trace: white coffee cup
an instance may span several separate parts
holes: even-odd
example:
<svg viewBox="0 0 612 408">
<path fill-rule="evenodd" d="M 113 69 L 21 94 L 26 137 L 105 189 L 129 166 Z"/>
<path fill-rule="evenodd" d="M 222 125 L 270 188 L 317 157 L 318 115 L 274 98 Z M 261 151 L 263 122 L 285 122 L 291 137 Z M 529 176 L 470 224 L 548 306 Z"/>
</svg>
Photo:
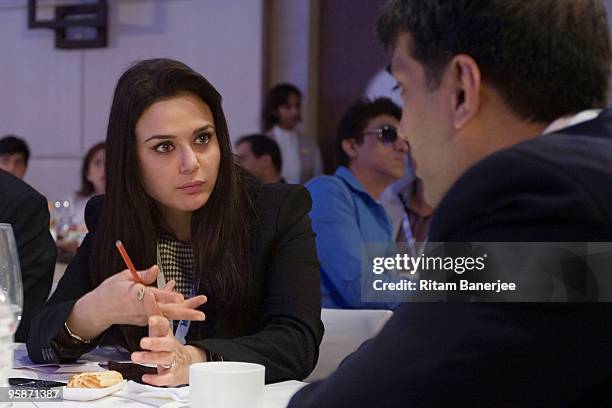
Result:
<svg viewBox="0 0 612 408">
<path fill-rule="evenodd" d="M 192 364 L 189 368 L 189 380 L 191 407 L 214 408 L 252 408 L 260 407 L 262 402 L 265 379 L 265 367 L 259 364 L 240 362 L 227 362 L 209 362 Z"/>
</svg>

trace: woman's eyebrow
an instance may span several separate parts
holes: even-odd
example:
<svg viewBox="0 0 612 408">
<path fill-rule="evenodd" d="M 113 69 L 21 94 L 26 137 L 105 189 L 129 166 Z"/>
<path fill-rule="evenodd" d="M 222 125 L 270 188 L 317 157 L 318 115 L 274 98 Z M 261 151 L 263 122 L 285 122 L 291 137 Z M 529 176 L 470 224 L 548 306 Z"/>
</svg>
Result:
<svg viewBox="0 0 612 408">
<path fill-rule="evenodd" d="M 146 143 L 152 140 L 161 139 L 173 139 L 177 137 L 173 135 L 165 135 L 161 134 L 159 135 L 155 135 L 151 136 L 145 140 L 145 144 Z"/>
<path fill-rule="evenodd" d="M 215 129 L 215 127 L 213 125 L 209 124 L 206 125 L 201 127 L 193 131 L 193 134 L 199 133 L 203 131 L 210 130 L 214 131 Z"/>
<path fill-rule="evenodd" d="M 145 140 L 145 144 L 146 143 L 152 140 L 158 140 L 175 139 L 176 137 L 175 135 L 167 134 L 160 134 L 156 135 L 153 135 L 149 137 Z M 210 130 L 214 131 L 215 127 L 211 124 L 207 124 L 193 131 L 192 133 L 195 134 L 205 131 Z"/>
</svg>

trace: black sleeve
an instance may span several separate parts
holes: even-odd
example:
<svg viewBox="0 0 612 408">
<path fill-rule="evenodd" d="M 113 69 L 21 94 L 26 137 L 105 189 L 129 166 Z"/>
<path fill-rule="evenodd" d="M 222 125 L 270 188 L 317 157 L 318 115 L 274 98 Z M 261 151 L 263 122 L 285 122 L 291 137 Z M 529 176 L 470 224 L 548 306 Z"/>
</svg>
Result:
<svg viewBox="0 0 612 408">
<path fill-rule="evenodd" d="M 262 364 L 266 367 L 266 383 L 294 379 L 303 379 L 313 370 L 318 358 L 318 350 L 323 334 L 323 326 L 320 319 L 321 302 L 319 269 L 313 233 L 308 215 L 311 205 L 309 194 L 303 187 L 290 189 L 281 204 L 276 229 L 278 239 L 272 254 L 271 266 L 266 272 L 266 285 L 260 320 L 261 330 L 255 334 L 231 339 L 207 339 L 190 343 L 204 348 L 210 352 L 222 355 L 224 360 L 245 361 Z"/>
<path fill-rule="evenodd" d="M 609 398 L 612 333 L 612 305 L 608 303 L 403 303 L 379 334 L 346 359 L 328 379 L 304 387 L 291 399 L 290 408 L 308 407 L 483 406 L 577 406 L 600 390 Z M 593 202 L 584 188 L 579 188 L 559 170 L 539 162 L 504 154 L 497 163 L 486 162 L 474 169 L 456 184 L 437 210 L 433 241 L 481 242 L 584 240 L 590 231 L 601 231 L 605 224 L 591 226 L 588 220 L 598 219 L 587 211 Z M 513 177 L 507 170 L 522 166 L 525 177 Z M 551 203 L 559 203 L 556 211 L 550 211 Z"/>
<path fill-rule="evenodd" d="M 23 286 L 24 300 L 22 318 L 15 336 L 15 342 L 25 342 L 32 319 L 41 309 L 49 294 L 52 284 L 57 251 L 49 230 L 49 214 L 45 197 L 31 190 L 25 190 L 23 194 L 17 197 L 3 216 L 12 225 L 18 249 Z"/>
<path fill-rule="evenodd" d="M 484 302 L 480 303 L 403 303 L 379 334 L 347 358 L 330 377 L 302 388 L 291 400 L 289 408 L 314 407 L 424 407 L 451 406 L 455 407 L 496 406 L 528 407 L 533 406 L 583 406 L 585 399 L 592 398 L 599 402 L 587 406 L 608 406 L 600 403 L 600 398 L 609 401 L 612 334 L 612 303 L 502 303 Z M 477 236 L 491 238 L 496 234 L 495 219 L 485 226 L 483 222 Z"/>
<path fill-rule="evenodd" d="M 94 234 L 90 232 L 85 238 L 72 261 L 68 266 L 55 291 L 43 308 L 33 320 L 27 340 L 27 348 L 30 359 L 35 363 L 52 362 L 58 363 L 73 360 L 75 355 L 80 355 L 94 348 L 96 344 L 92 343 L 84 346 L 82 350 L 71 350 L 70 357 L 51 345 L 52 341 L 58 336 L 74 305 L 78 299 L 93 289 L 88 264 Z M 96 213 L 100 210 L 96 197 L 88 203 L 86 210 L 86 220 L 89 231 L 93 231 L 92 221 L 93 217 L 92 213 Z"/>
</svg>

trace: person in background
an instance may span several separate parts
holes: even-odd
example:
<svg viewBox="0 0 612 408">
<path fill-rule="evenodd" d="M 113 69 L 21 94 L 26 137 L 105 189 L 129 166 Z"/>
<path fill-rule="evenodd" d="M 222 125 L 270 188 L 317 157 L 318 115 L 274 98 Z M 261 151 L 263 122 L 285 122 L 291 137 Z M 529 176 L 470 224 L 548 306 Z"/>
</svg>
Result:
<svg viewBox="0 0 612 408">
<path fill-rule="evenodd" d="M 392 233 L 397 242 L 405 242 L 411 255 L 418 255 L 424 244 L 427 240 L 429 225 L 433 214 L 433 210 L 425 201 L 423 184 L 422 180 L 415 175 L 414 162 L 408 153 L 405 174 L 398 180 L 386 188 L 381 195 L 379 201 L 385 209 L 391 220 L 392 226 Z"/>
<path fill-rule="evenodd" d="M 46 199 L 39 193 L 20 179 L 0 169 L 0 223 L 6 223 L 11 224 L 17 246 L 23 286 L 24 303 L 21 320 L 15 335 L 15 342 L 25 342 L 33 318 L 41 309 L 51 290 L 56 259 L 56 248 L 49 230 L 49 213 Z"/>
<path fill-rule="evenodd" d="M 427 241 L 429 228 L 433 213 L 433 208 L 426 202 L 424 192 L 424 187 L 422 179 L 417 177 L 407 190 L 398 193 L 398 198 L 402 205 L 404 212 L 402 219 L 402 223 L 398 231 L 396 239 L 397 242 L 406 242 L 409 247 L 411 255 L 416 256 L 420 253 L 423 245 Z"/>
<path fill-rule="evenodd" d="M 47 304 L 34 320 L 27 341 L 28 354 L 34 362 L 71 362 L 102 343 L 129 349 L 133 363 L 157 365 L 157 374 L 143 375 L 143 381 L 156 386 L 188 384 L 190 363 L 212 361 L 234 361 L 255 362 L 265 366 L 266 382 L 305 378 L 314 369 L 323 332 L 320 316 L 320 281 L 313 233 L 308 216 L 311 204 L 307 190 L 302 186 L 262 183 L 235 162 L 219 92 L 201 75 L 179 61 L 164 59 L 139 61 L 122 74 L 117 84 L 109 117 L 106 144 L 106 193 L 91 199 L 86 208 L 87 235 Z M 115 246 L 119 238 L 139 271 L 136 278 L 129 272 Z"/>
<path fill-rule="evenodd" d="M 12 174 L 19 179 L 23 179 L 25 175 L 27 168 L 30 155 L 30 151 L 26 141 L 14 135 L 8 135 L 0 138 L 0 169 L 4 170 Z"/>
<path fill-rule="evenodd" d="M 100 142 L 90 148 L 84 157 L 81 169 L 81 185 L 70 205 L 70 230 L 66 232 L 69 236 L 59 236 L 56 242 L 59 252 L 66 255 L 70 258 L 74 255 L 84 236 L 87 231 L 85 223 L 84 215 L 86 204 L 91 197 L 95 195 L 101 195 L 105 193 L 106 182 L 105 175 L 105 142 Z"/>
<path fill-rule="evenodd" d="M 408 249 L 408 253 L 413 256 L 418 256 L 427 240 L 429 227 L 433 213 L 433 208 L 430 207 L 425 200 L 423 183 L 422 179 L 418 178 L 413 173 L 405 176 L 384 190 L 379 200 L 387 212 L 391 220 L 393 235 L 396 241 L 405 243 Z"/>
<path fill-rule="evenodd" d="M 360 99 L 350 106 L 340 121 L 336 139 L 337 160 L 340 164 L 333 176 L 319 176 L 306 184 L 314 202 L 310 215 L 316 235 L 317 252 L 319 256 L 322 285 L 323 308 L 376 308 L 393 309 L 398 303 L 382 302 L 361 302 L 361 274 L 363 242 L 394 242 L 390 219 L 378 199 L 385 188 L 404 174 L 408 147 L 405 141 L 397 136 L 396 130 L 401 116 L 401 109 L 388 98 L 379 98 L 374 100 Z"/>
<path fill-rule="evenodd" d="M 266 135 L 260 134 L 255 134 L 240 137 L 235 145 L 236 150 L 236 154 L 240 162 L 246 169 L 250 171 L 264 183 L 270 183 L 285 182 L 281 175 L 282 163 L 282 157 L 277 143 Z"/>
<path fill-rule="evenodd" d="M 301 108 L 302 96 L 300 90 L 293 85 L 284 83 L 274 86 L 266 96 L 262 116 L 264 132 L 278 143 L 283 160 L 282 177 L 289 183 L 296 184 L 303 183 L 322 173 L 322 165 L 320 151 L 315 141 L 301 134 L 297 128 L 301 120 Z"/>
<path fill-rule="evenodd" d="M 578 242 L 586 247 L 593 241 L 612 243 L 612 111 L 607 107 L 612 51 L 604 1 L 538 0 L 394 0 L 387 2 L 377 26 L 382 41 L 393 50 L 390 71 L 397 80 L 404 106 L 399 132 L 409 142 L 418 177 L 422 177 L 426 200 L 435 210 L 428 235 L 431 242 L 507 242 L 507 255 L 514 254 L 512 243 Z M 301 388 L 289 404 L 289 408 L 314 407 L 595 407 L 612 406 L 612 305 L 608 302 L 511 302 L 403 303 L 379 333 L 346 359 L 328 379 Z M 517 256 L 508 272 L 520 279 L 531 259 Z M 576 282 L 588 282 L 588 266 L 572 271 Z M 563 275 L 563 265 L 547 273 Z M 609 245 L 597 246 L 608 253 Z"/>
</svg>

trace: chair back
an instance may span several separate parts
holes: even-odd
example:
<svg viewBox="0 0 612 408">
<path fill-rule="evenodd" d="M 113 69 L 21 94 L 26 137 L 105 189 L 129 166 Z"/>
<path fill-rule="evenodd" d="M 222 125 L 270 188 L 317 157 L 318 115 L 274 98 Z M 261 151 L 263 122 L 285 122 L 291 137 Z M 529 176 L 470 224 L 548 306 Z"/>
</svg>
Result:
<svg viewBox="0 0 612 408">
<path fill-rule="evenodd" d="M 311 382 L 325 378 L 335 371 L 344 358 L 355 351 L 362 343 L 376 335 L 394 313 L 389 310 L 324 309 L 321 314 L 321 318 L 325 327 L 325 331 L 319 351 L 319 358 L 314 370 L 304 381 Z"/>
</svg>

